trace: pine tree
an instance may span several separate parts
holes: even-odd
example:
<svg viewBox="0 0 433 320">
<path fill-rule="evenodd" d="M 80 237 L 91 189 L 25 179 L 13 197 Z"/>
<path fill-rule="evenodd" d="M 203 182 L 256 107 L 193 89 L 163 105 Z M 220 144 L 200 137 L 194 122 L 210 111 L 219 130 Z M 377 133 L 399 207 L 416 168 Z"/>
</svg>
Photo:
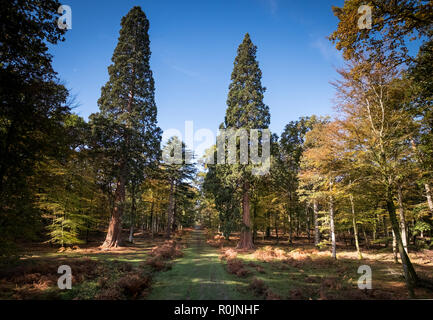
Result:
<svg viewBox="0 0 433 320">
<path fill-rule="evenodd" d="M 170 187 L 169 198 L 167 212 L 166 237 L 171 238 L 171 233 L 175 230 L 178 223 L 177 210 L 179 200 L 188 196 L 189 190 L 189 184 L 194 178 L 196 171 L 195 165 L 188 163 L 187 159 L 191 159 L 192 155 L 191 151 L 187 149 L 185 144 L 175 135 L 174 137 L 170 138 L 164 148 L 167 155 L 177 147 L 174 146 L 181 146 L 182 158 L 181 163 L 170 163 L 170 161 L 165 161 L 162 165 L 162 175 Z"/>
<path fill-rule="evenodd" d="M 121 242 L 121 220 L 124 210 L 126 187 L 131 178 L 131 171 L 139 171 L 156 160 L 159 155 L 159 149 L 161 132 L 157 125 L 157 110 L 154 98 L 154 82 L 149 63 L 151 53 L 149 47 L 150 43 L 148 34 L 149 22 L 140 7 L 136 6 L 121 20 L 121 26 L 120 35 L 112 59 L 113 64 L 108 68 L 109 80 L 101 91 L 101 98 L 97 101 L 101 112 L 91 117 L 98 150 L 110 157 L 114 166 L 112 174 L 115 180 L 116 186 L 112 214 L 106 238 L 102 247 L 107 248 L 119 246 Z"/>
<path fill-rule="evenodd" d="M 234 63 L 234 67 L 231 78 L 227 103 L 228 107 L 226 111 L 225 120 L 225 129 L 245 129 L 249 135 L 250 129 L 267 129 L 270 122 L 270 116 L 269 107 L 263 103 L 263 99 L 266 88 L 262 86 L 261 81 L 262 74 L 256 59 L 256 54 L 257 48 L 252 42 L 248 33 L 247 33 L 239 47 Z M 240 241 L 237 248 L 250 249 L 254 247 L 252 237 L 251 226 L 249 190 L 250 190 L 252 181 L 250 165 L 241 164 L 232 166 L 232 173 L 236 176 L 237 184 L 241 185 L 243 216 L 243 224 Z"/>
</svg>

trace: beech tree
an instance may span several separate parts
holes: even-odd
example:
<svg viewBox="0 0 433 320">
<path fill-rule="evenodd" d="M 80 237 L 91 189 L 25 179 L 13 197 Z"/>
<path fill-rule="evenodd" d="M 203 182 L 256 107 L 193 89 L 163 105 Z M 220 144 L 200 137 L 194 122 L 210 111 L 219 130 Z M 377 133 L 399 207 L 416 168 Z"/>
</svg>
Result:
<svg viewBox="0 0 433 320">
<path fill-rule="evenodd" d="M 105 154 L 110 160 L 112 167 L 111 173 L 115 183 L 114 204 L 106 238 L 101 247 L 105 248 L 118 247 L 121 243 L 121 219 L 124 212 L 126 187 L 130 182 L 132 169 L 142 168 L 158 159 L 161 132 L 157 124 L 157 110 L 154 97 L 154 82 L 149 63 L 151 51 L 149 47 L 150 43 L 148 34 L 149 22 L 140 7 L 136 6 L 130 10 L 128 14 L 122 18 L 119 39 L 112 58 L 113 64 L 108 68 L 109 79 L 101 91 L 101 96 L 98 102 L 100 112 L 91 116 L 91 121 L 96 142 L 95 146 L 96 150 Z"/>
<path fill-rule="evenodd" d="M 408 177 L 406 163 L 412 165 L 416 158 L 421 170 L 421 178 L 430 212 L 433 207 L 430 188 L 431 178 L 429 167 L 429 152 L 431 143 L 431 80 L 432 69 L 431 48 L 431 37 L 433 18 L 433 5 L 431 1 L 404 0 L 400 1 L 386 0 L 374 0 L 367 3 L 372 10 L 372 29 L 363 29 L 358 27 L 358 20 L 361 16 L 358 12 L 359 6 L 367 4 L 360 0 L 345 0 L 343 7 L 333 7 L 334 13 L 340 21 L 336 30 L 329 37 L 343 53 L 344 59 L 361 62 L 351 66 L 351 71 L 343 74 L 349 88 L 357 88 L 349 92 L 339 85 L 340 92 L 347 99 L 344 112 L 348 118 L 345 124 L 357 138 L 362 149 L 366 149 L 365 158 L 373 155 L 374 159 L 370 159 L 374 164 L 366 172 L 381 174 L 381 188 L 385 194 L 386 204 L 392 226 L 394 241 L 398 246 L 409 291 L 413 294 L 412 286 L 420 283 L 406 253 L 407 241 L 402 181 Z M 417 58 L 408 49 L 407 42 L 418 38 L 423 43 Z M 396 217 L 394 199 L 396 195 L 398 202 L 402 233 L 398 231 L 399 224 Z M 398 74 L 397 69 L 404 70 L 407 66 L 411 66 L 409 74 Z M 366 125 L 361 126 L 359 120 L 364 118 Z M 365 129 L 365 135 L 359 135 Z M 362 142 L 360 137 L 367 137 Z M 413 84 L 417 88 L 413 91 Z"/>
<path fill-rule="evenodd" d="M 0 254 L 14 246 L 15 240 L 19 237 L 27 238 L 39 231 L 40 215 L 34 204 L 35 198 L 29 182 L 38 162 L 47 158 L 59 159 L 68 144 L 61 138 L 65 136 L 63 122 L 70 112 L 67 89 L 61 84 L 57 75 L 52 66 L 52 58 L 48 50 L 49 46 L 64 40 L 65 30 L 58 29 L 56 21 L 59 16 L 57 9 L 61 3 L 53 0 L 41 1 L 22 0 L 18 1 L 3 1 L 0 7 L 0 163 L 0 223 L 2 231 L 0 242 Z"/>
<path fill-rule="evenodd" d="M 418 139 L 414 136 L 412 145 L 420 163 L 426 172 L 422 177 L 422 182 L 425 189 L 425 195 L 430 213 L 433 217 L 433 206 L 431 186 L 432 178 L 428 172 L 432 172 L 431 157 L 431 151 L 427 151 L 431 145 L 432 120 L 431 111 L 432 83 L 431 79 L 432 69 L 432 34 L 433 14 L 433 3 L 428 0 L 402 0 L 398 1 L 390 0 L 372 0 L 367 3 L 372 10 L 372 29 L 360 29 L 357 21 L 362 17 L 358 12 L 359 7 L 366 3 L 361 0 L 345 0 L 343 7 L 333 7 L 334 14 L 339 18 L 338 28 L 329 36 L 330 40 L 334 42 L 338 50 L 342 50 L 345 59 L 366 59 L 373 63 L 379 62 L 392 67 L 403 66 L 404 68 L 410 66 L 409 76 L 415 82 L 418 87 L 413 97 L 413 102 L 411 107 L 414 118 L 418 119 L 419 125 L 419 132 Z M 413 50 L 408 50 L 408 42 L 417 39 L 422 42 L 417 57 Z"/>
<path fill-rule="evenodd" d="M 303 167 L 308 170 L 312 170 L 314 174 L 301 172 L 300 178 L 306 180 L 314 181 L 316 185 L 314 188 L 319 194 L 322 199 L 326 199 L 329 211 L 329 225 L 332 257 L 336 260 L 336 234 L 335 230 L 336 190 L 336 181 L 341 178 L 342 161 L 344 151 L 340 143 L 336 143 L 339 139 L 339 128 L 337 122 L 317 123 L 313 128 L 306 136 L 306 142 L 307 146 L 303 155 Z M 318 196 L 313 195 L 313 199 Z"/>
<path fill-rule="evenodd" d="M 365 61 L 354 61 L 349 70 L 339 70 L 343 79 L 336 84 L 342 103 L 338 106 L 345 117 L 344 128 L 352 139 L 357 141 L 356 150 L 364 150 L 368 152 L 357 153 L 355 158 L 359 165 L 368 167 L 362 171 L 371 173 L 381 185 L 384 192 L 383 196 L 396 240 L 403 267 L 404 272 L 409 291 L 413 294 L 413 287 L 418 281 L 417 275 L 407 254 L 402 240 L 401 229 L 398 222 L 394 200 L 397 194 L 399 179 L 402 169 L 401 164 L 403 159 L 410 157 L 410 151 L 409 139 L 414 129 L 410 115 L 405 109 L 403 104 L 405 100 L 404 82 L 398 79 L 398 74 L 396 69 L 377 63 L 372 63 Z"/>
<path fill-rule="evenodd" d="M 376 62 L 383 61 L 385 53 L 387 62 L 395 66 L 412 62 L 414 57 L 411 55 L 407 44 L 409 40 L 418 39 L 424 40 L 431 34 L 431 26 L 433 22 L 433 5 L 431 1 L 427 0 L 371 0 L 366 3 L 364 0 L 345 0 L 342 7 L 333 7 L 334 14 L 339 20 L 337 29 L 331 34 L 330 39 L 336 44 L 336 48 L 343 51 L 344 58 L 348 59 L 364 57 L 368 58 L 372 62 Z M 367 28 L 363 29 L 359 28 L 358 21 L 362 18 L 358 10 L 363 5 L 367 5 L 371 8 L 372 18 L 371 30 Z"/>
</svg>

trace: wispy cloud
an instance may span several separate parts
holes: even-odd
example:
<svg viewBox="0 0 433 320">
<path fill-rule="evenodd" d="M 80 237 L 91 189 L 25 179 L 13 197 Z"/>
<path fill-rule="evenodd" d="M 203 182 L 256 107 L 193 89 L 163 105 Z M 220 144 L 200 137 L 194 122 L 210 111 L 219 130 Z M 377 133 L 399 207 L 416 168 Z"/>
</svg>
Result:
<svg viewBox="0 0 433 320">
<path fill-rule="evenodd" d="M 278 9 L 278 4 L 277 0 L 267 0 L 269 4 L 270 8 L 272 14 L 276 14 L 276 13 Z"/>
<path fill-rule="evenodd" d="M 310 43 L 311 47 L 312 47 L 318 50 L 324 59 L 330 62 L 341 63 L 343 60 L 340 52 L 334 47 L 330 41 L 325 38 L 319 38 Z"/>
<path fill-rule="evenodd" d="M 278 0 L 260 0 L 261 3 L 269 9 L 272 15 L 275 15 L 277 13 L 278 9 Z"/>
<path fill-rule="evenodd" d="M 199 75 L 200 74 L 196 72 L 191 70 L 187 69 L 174 65 L 170 66 L 175 70 L 190 77 L 198 77 Z"/>
</svg>

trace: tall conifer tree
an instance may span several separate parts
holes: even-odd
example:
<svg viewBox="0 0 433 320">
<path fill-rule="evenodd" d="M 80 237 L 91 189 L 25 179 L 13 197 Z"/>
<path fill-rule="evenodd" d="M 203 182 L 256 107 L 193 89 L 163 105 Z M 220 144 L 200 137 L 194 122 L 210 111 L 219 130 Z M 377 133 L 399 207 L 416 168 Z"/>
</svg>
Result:
<svg viewBox="0 0 433 320">
<path fill-rule="evenodd" d="M 269 107 L 263 103 L 263 99 L 266 88 L 262 86 L 261 81 L 262 73 L 256 58 L 257 47 L 252 42 L 248 33 L 247 33 L 239 47 L 234 63 L 234 67 L 231 78 L 227 103 L 228 107 L 226 111 L 225 120 L 225 129 L 245 129 L 249 135 L 250 129 L 267 129 L 270 122 L 270 116 Z M 232 173 L 237 176 L 237 184 L 241 186 L 242 198 L 243 224 L 240 241 L 237 248 L 250 249 L 254 247 L 252 238 L 250 212 L 250 203 L 249 194 L 252 182 L 251 169 L 251 165 L 241 165 L 233 166 Z"/>
<path fill-rule="evenodd" d="M 148 34 L 149 22 L 140 7 L 136 6 L 121 20 L 121 28 L 117 46 L 112 57 L 113 64 L 108 68 L 109 80 L 101 91 L 101 98 L 97 101 L 101 112 L 92 116 L 93 130 L 97 139 L 97 148 L 103 153 L 111 158 L 114 165 L 112 173 L 116 186 L 112 214 L 106 238 L 102 247 L 107 248 L 118 246 L 121 242 L 120 234 L 121 228 L 121 220 L 124 210 L 126 185 L 129 183 L 131 176 L 130 172 L 143 172 L 144 168 L 155 161 L 159 155 L 161 131 L 157 124 L 157 110 L 154 98 L 154 82 L 149 62 L 151 53 L 149 47 L 150 43 Z"/>
</svg>

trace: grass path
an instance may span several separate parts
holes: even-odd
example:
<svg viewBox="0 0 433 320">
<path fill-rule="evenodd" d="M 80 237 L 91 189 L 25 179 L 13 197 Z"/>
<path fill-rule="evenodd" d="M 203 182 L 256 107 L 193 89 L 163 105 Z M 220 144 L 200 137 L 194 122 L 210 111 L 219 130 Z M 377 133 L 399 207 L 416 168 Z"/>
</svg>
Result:
<svg viewBox="0 0 433 320">
<path fill-rule="evenodd" d="M 238 289 L 246 286 L 245 282 L 240 282 L 236 277 L 226 272 L 222 263 L 220 262 L 218 249 L 208 246 L 205 242 L 205 236 L 203 230 L 194 229 L 188 243 L 188 248 L 184 250 L 184 257 L 175 260 L 172 270 L 158 273 L 153 280 L 152 291 L 147 299 L 154 300 L 207 300 L 218 299 L 222 300 L 243 299 L 252 299 L 253 297 Z"/>
</svg>

